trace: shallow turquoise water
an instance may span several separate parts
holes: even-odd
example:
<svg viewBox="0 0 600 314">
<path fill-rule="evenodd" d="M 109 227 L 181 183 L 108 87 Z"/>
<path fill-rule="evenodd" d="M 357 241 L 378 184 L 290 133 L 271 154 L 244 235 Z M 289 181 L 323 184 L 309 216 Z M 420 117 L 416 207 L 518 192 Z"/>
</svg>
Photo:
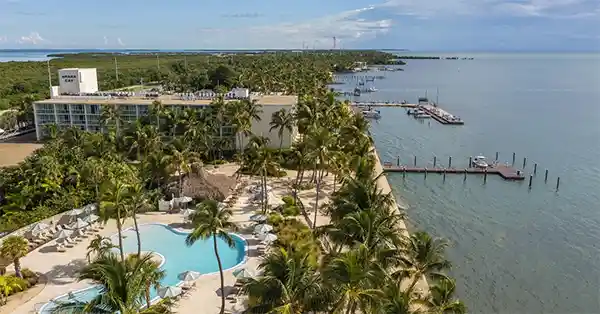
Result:
<svg viewBox="0 0 600 314">
<path fill-rule="evenodd" d="M 491 159 L 500 151 L 500 160 L 511 162 L 513 151 L 517 154 L 517 165 L 521 167 L 523 157 L 529 157 L 525 171 L 531 174 L 534 163 L 538 163 L 538 174 L 534 177 L 532 190 L 527 189 L 527 182 L 508 182 L 490 175 L 484 185 L 482 176 L 469 176 L 465 183 L 461 175 L 447 175 L 445 183 L 440 175 L 411 175 L 391 174 L 387 176 L 395 195 L 405 200 L 410 207 L 408 213 L 410 230 L 422 229 L 452 242 L 447 255 L 454 265 L 451 273 L 457 280 L 459 297 L 465 301 L 471 313 L 600 313 L 599 291 L 600 285 L 600 155 L 600 55 L 522 54 L 459 54 L 463 56 L 473 56 L 476 60 L 409 60 L 404 72 L 385 72 L 386 79 L 374 82 L 379 92 L 361 96 L 360 100 L 407 100 L 413 103 L 428 90 L 429 99 L 435 100 L 438 87 L 440 106 L 465 120 L 465 126 L 445 126 L 433 121 L 420 122 L 406 115 L 405 110 L 398 108 L 380 108 L 383 118 L 370 127 L 382 161 L 394 161 L 399 155 L 403 163 L 412 164 L 415 154 L 419 165 L 433 164 L 433 156 L 437 156 L 438 164 L 447 164 L 448 156 L 453 156 L 453 166 L 466 166 L 469 156 L 482 154 Z M 544 184 L 543 169 L 549 169 L 549 182 Z M 555 192 L 556 176 L 561 176 L 560 190 Z"/>
<path fill-rule="evenodd" d="M 143 251 L 151 251 L 156 252 L 164 256 L 165 260 L 161 268 L 166 271 L 166 275 L 162 282 L 162 286 L 172 286 L 180 283 L 178 275 L 189 270 L 195 271 L 205 274 L 218 272 L 218 266 L 213 247 L 213 239 L 201 240 L 189 248 L 185 243 L 186 233 L 179 232 L 167 226 L 159 224 L 148 224 L 139 226 Z M 231 249 L 222 239 L 217 239 L 217 245 L 223 268 L 228 269 L 240 264 L 244 260 L 246 244 L 244 240 L 234 235 L 235 247 Z M 137 241 L 135 232 L 130 229 L 123 233 L 123 246 L 126 253 L 137 252 Z M 73 293 L 76 299 L 84 302 L 92 299 L 100 292 L 100 287 L 96 286 L 91 288 Z M 52 305 L 44 307 L 42 313 L 50 313 Z M 70 296 L 64 296 L 56 299 L 60 301 L 67 301 Z M 152 298 L 157 297 L 157 293 L 154 289 L 150 292 Z M 112 236 L 113 243 L 117 243 L 117 236 Z"/>
</svg>

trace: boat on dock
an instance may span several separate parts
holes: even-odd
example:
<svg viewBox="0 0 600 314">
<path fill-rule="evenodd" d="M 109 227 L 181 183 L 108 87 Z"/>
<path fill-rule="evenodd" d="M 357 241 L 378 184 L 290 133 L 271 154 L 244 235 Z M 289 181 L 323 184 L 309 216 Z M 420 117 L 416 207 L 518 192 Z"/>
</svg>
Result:
<svg viewBox="0 0 600 314">
<path fill-rule="evenodd" d="M 412 116 L 416 119 L 425 119 L 432 118 L 432 116 L 431 115 L 424 112 L 416 114 L 415 114 Z"/>
<path fill-rule="evenodd" d="M 489 165 L 486 160 L 486 157 L 484 156 L 479 155 L 479 156 L 474 157 L 472 161 L 472 166 L 478 168 L 488 168 L 489 166 Z"/>
<path fill-rule="evenodd" d="M 380 111 L 379 110 L 375 110 L 369 107 L 367 110 L 362 110 L 363 117 L 373 119 L 380 119 L 381 117 Z"/>
</svg>

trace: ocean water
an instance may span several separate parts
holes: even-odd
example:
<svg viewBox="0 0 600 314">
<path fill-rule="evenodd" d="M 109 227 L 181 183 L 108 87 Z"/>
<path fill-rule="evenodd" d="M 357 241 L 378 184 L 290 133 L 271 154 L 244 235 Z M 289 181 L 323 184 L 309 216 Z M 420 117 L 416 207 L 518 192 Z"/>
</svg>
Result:
<svg viewBox="0 0 600 314">
<path fill-rule="evenodd" d="M 488 176 L 486 183 L 481 176 L 447 175 L 445 182 L 439 174 L 387 175 L 396 197 L 404 199 L 410 206 L 407 212 L 410 230 L 422 229 L 436 236 L 448 239 L 451 245 L 447 255 L 454 265 L 451 274 L 457 281 L 458 296 L 465 301 L 471 313 L 600 313 L 600 54 L 459 54 L 476 60 L 409 60 L 404 72 L 376 72 L 387 77 L 373 83 L 380 91 L 359 97 L 360 100 L 406 100 L 413 103 L 426 94 L 434 101 L 439 88 L 439 106 L 466 120 L 464 126 L 444 126 L 435 121 L 416 121 L 400 108 L 380 108 L 383 118 L 372 124 L 371 128 L 381 160 L 395 162 L 398 155 L 404 164 L 412 164 L 415 155 L 419 166 L 433 165 L 433 156 L 437 156 L 438 165 L 447 165 L 449 155 L 455 167 L 466 167 L 469 157 L 482 154 L 493 160 L 499 151 L 499 161 L 512 163 L 512 152 L 516 153 L 516 167 L 522 167 L 523 158 L 527 157 L 526 173 L 531 175 L 535 162 L 539 168 L 529 190 L 527 182 L 508 182 L 494 176 Z M 548 183 L 544 182 L 544 169 L 549 171 Z M 555 189 L 558 175 L 561 181 L 559 191 Z M 346 89 L 354 87 L 347 83 Z"/>
</svg>

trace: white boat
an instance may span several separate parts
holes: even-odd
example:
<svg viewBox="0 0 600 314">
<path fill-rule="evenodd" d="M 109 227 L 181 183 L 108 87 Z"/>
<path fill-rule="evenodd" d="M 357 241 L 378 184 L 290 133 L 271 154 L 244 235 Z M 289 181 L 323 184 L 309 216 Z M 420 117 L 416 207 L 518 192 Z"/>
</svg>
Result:
<svg viewBox="0 0 600 314">
<path fill-rule="evenodd" d="M 487 162 L 486 161 L 486 157 L 482 156 L 477 156 L 472 160 L 473 166 L 480 168 L 486 168 L 489 166 Z"/>
<path fill-rule="evenodd" d="M 366 89 L 366 92 L 374 92 L 379 91 L 374 87 L 370 87 Z"/>
<path fill-rule="evenodd" d="M 363 110 L 362 113 L 365 118 L 370 118 L 377 119 L 381 118 L 381 115 L 379 111 L 378 110 L 374 110 L 370 109 L 372 110 Z"/>
</svg>

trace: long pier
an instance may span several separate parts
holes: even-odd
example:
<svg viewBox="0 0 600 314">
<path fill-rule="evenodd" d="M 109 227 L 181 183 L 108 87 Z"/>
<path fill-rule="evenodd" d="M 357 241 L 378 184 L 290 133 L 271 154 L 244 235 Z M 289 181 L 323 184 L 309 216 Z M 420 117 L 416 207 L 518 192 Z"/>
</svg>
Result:
<svg viewBox="0 0 600 314">
<path fill-rule="evenodd" d="M 421 105 L 419 108 L 430 115 L 434 119 L 439 122 L 443 124 L 456 125 L 463 125 L 464 121 L 457 117 L 438 107 L 428 104 L 426 105 Z"/>
<path fill-rule="evenodd" d="M 485 168 L 478 168 L 472 167 L 460 169 L 461 168 L 449 168 L 435 167 L 431 168 L 423 167 L 395 166 L 388 162 L 384 162 L 384 172 L 418 173 L 461 174 L 467 175 L 468 174 L 488 175 L 489 174 L 498 175 L 506 180 L 516 181 L 520 181 L 525 179 L 523 172 L 512 167 L 498 164 Z"/>
<path fill-rule="evenodd" d="M 416 104 L 411 104 L 399 102 L 352 102 L 351 105 L 354 106 L 360 106 L 381 107 L 394 107 L 411 108 L 415 108 L 419 106 Z"/>
</svg>

